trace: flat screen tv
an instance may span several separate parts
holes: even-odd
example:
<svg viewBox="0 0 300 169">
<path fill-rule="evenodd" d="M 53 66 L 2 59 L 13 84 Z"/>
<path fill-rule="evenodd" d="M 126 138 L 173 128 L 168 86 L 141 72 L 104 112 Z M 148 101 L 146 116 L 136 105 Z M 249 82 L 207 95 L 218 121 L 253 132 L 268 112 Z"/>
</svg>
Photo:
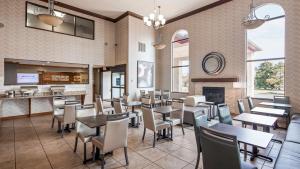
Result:
<svg viewBox="0 0 300 169">
<path fill-rule="evenodd" d="M 39 83 L 39 74 L 35 73 L 17 73 L 17 83 L 20 84 L 35 84 Z"/>
</svg>

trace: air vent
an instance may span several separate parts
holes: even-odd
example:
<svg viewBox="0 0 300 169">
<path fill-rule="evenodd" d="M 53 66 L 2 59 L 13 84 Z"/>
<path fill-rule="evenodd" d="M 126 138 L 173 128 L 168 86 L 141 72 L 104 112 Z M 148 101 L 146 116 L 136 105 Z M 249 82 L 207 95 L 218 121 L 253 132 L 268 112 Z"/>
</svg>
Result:
<svg viewBox="0 0 300 169">
<path fill-rule="evenodd" d="M 138 42 L 138 51 L 141 52 L 146 52 L 146 44 L 141 42 Z"/>
</svg>

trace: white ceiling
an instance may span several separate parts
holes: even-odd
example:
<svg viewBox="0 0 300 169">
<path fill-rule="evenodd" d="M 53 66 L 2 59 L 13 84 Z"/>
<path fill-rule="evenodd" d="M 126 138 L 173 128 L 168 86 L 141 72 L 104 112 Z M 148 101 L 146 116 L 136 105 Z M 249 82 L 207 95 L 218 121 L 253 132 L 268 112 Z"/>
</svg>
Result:
<svg viewBox="0 0 300 169">
<path fill-rule="evenodd" d="M 153 11 L 154 7 L 154 0 L 57 0 L 57 1 L 86 10 L 99 14 L 112 18 L 116 18 L 125 12 L 130 11 L 138 14 L 144 16 L 148 14 Z M 161 13 L 167 18 L 165 19 L 170 19 L 196 9 L 218 1 L 219 0 L 156 0 L 156 4 L 161 6 Z"/>
</svg>

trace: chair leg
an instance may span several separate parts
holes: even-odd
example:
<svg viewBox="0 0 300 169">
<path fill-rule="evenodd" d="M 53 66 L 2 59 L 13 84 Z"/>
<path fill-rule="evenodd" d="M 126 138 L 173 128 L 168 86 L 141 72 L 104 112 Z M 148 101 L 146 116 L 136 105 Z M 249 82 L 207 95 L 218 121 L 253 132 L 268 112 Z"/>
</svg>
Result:
<svg viewBox="0 0 300 169">
<path fill-rule="evenodd" d="M 156 137 L 156 133 L 154 132 L 153 147 L 154 148 L 155 147 Z"/>
<path fill-rule="evenodd" d="M 200 152 L 198 152 L 196 165 L 195 168 L 196 169 L 198 169 L 200 158 Z"/>
<path fill-rule="evenodd" d="M 124 151 L 126 163 L 126 165 L 129 165 L 128 156 L 127 151 L 127 147 L 124 147 Z"/>
<path fill-rule="evenodd" d="M 86 162 L 86 143 L 84 143 L 84 159 L 83 164 L 87 163 Z"/>
<path fill-rule="evenodd" d="M 146 132 L 146 128 L 144 126 L 144 130 L 142 140 L 144 141 L 145 134 Z"/>
<path fill-rule="evenodd" d="M 173 126 L 171 124 L 171 140 L 173 140 Z"/>
<path fill-rule="evenodd" d="M 62 124 L 61 127 L 61 138 L 65 137 L 64 136 L 64 127 L 65 129 L 64 124 Z"/>
<path fill-rule="evenodd" d="M 53 115 L 51 127 L 52 129 L 54 127 L 55 117 Z"/>
<path fill-rule="evenodd" d="M 78 136 L 76 136 L 75 141 L 74 150 L 74 154 L 77 150 L 78 140 Z"/>
<path fill-rule="evenodd" d="M 104 158 L 104 154 L 102 154 L 100 155 L 101 161 L 101 169 L 104 169 L 104 165 L 105 163 Z"/>
<path fill-rule="evenodd" d="M 92 145 L 93 159 L 94 162 L 96 158 L 95 148 L 97 148 L 93 145 Z"/>
<path fill-rule="evenodd" d="M 181 125 L 182 129 L 183 136 L 184 135 L 185 135 L 183 122 Z"/>
</svg>

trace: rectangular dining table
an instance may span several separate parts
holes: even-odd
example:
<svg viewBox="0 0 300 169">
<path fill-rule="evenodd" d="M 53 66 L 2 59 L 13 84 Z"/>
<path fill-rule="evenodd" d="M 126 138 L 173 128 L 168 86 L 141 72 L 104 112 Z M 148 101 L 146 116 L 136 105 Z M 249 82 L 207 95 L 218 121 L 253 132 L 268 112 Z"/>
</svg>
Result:
<svg viewBox="0 0 300 169">
<path fill-rule="evenodd" d="M 107 119 L 107 115 L 98 115 L 94 116 L 80 117 L 76 118 L 76 120 L 84 124 L 90 128 L 96 128 L 96 136 L 100 136 L 101 134 L 100 127 L 105 126 L 106 124 Z M 99 148 L 96 148 L 95 159 L 101 159 L 99 158 L 100 152 Z M 91 159 L 88 160 L 83 162 L 86 163 L 88 161 L 93 160 Z"/>
<path fill-rule="evenodd" d="M 251 160 L 253 160 L 257 157 L 261 157 L 270 161 L 273 161 L 273 159 L 269 157 L 267 158 L 263 155 L 258 154 L 258 148 L 266 149 L 272 139 L 274 135 L 273 134 L 259 131 L 246 128 L 243 128 L 225 124 L 221 123 L 218 123 L 214 125 L 210 127 L 210 128 L 215 130 L 221 132 L 232 135 L 236 135 L 238 142 L 243 143 L 246 145 L 251 145 L 253 148 L 251 154 Z M 245 157 L 247 154 L 247 146 L 243 146 L 245 147 L 244 152 Z"/>
<path fill-rule="evenodd" d="M 251 112 L 264 115 L 273 116 L 279 117 L 284 116 L 285 112 L 285 110 L 283 109 L 267 108 L 265 107 L 256 107 L 252 109 L 251 108 Z"/>
<path fill-rule="evenodd" d="M 263 102 L 259 103 L 260 105 L 271 106 L 283 108 L 291 108 L 293 107 L 289 104 L 278 103 L 268 102 Z"/>
<path fill-rule="evenodd" d="M 177 111 L 180 109 L 176 109 L 171 106 L 160 106 L 162 107 L 157 107 L 153 109 L 154 112 L 162 114 L 163 118 L 163 121 L 166 121 L 166 116 L 173 112 Z M 166 129 L 164 129 L 163 132 L 162 139 L 171 139 L 167 136 L 166 135 Z"/>
</svg>

